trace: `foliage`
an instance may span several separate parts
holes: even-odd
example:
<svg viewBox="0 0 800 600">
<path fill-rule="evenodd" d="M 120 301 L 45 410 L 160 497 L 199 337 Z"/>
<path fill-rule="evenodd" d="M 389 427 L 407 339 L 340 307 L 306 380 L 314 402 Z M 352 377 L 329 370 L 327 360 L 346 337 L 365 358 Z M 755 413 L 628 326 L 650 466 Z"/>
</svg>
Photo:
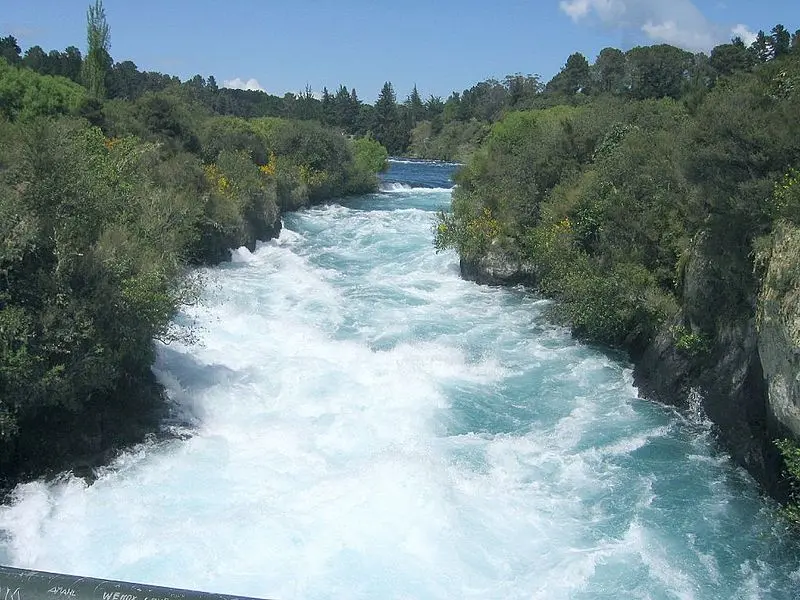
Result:
<svg viewBox="0 0 800 600">
<path fill-rule="evenodd" d="M 688 52 L 669 45 L 655 45 L 657 46 L 639 47 L 631 49 L 627 54 L 630 77 L 630 95 L 635 98 L 640 99 L 671 97 L 675 100 L 681 97 L 686 80 L 686 73 L 692 69 L 692 54 Z"/>
<path fill-rule="evenodd" d="M 407 154 L 413 157 L 427 159 L 433 159 L 464 162 L 473 156 L 490 131 L 490 127 L 487 123 L 477 120 L 471 120 L 467 122 L 453 121 L 444 124 L 438 132 L 434 132 L 433 123 L 424 119 L 411 132 L 411 141 Z"/>
<path fill-rule="evenodd" d="M 370 137 L 365 137 L 354 140 L 353 144 L 355 164 L 357 169 L 370 173 L 385 172 L 388 168 L 388 150 L 378 142 Z"/>
<path fill-rule="evenodd" d="M 409 144 L 410 125 L 404 117 L 397 104 L 394 90 L 390 82 L 385 82 L 378 99 L 375 104 L 372 129 L 375 139 L 383 145 L 391 155 L 398 155 L 403 153 Z"/>
<path fill-rule="evenodd" d="M 485 207 L 468 219 L 454 217 L 451 213 L 442 212 L 438 213 L 434 233 L 434 245 L 437 252 L 452 248 L 456 249 L 462 257 L 470 259 L 478 258 L 484 254 L 501 233 L 499 222 L 493 216 L 490 208 Z"/>
<path fill-rule="evenodd" d="M 6 119 L 28 121 L 40 116 L 64 115 L 76 111 L 86 97 L 86 89 L 64 78 L 37 74 L 29 69 L 10 66 L 7 62 L 0 58 L 0 115 Z"/>
<path fill-rule="evenodd" d="M 580 91 L 588 88 L 590 81 L 590 65 L 584 56 L 579 53 L 574 53 L 567 60 L 566 64 L 562 69 L 547 85 L 546 90 L 552 93 L 563 94 L 569 96 L 574 95 Z"/>
<path fill-rule="evenodd" d="M 800 164 L 800 113 L 796 111 L 800 78 L 800 57 L 789 53 L 747 70 L 746 65 L 728 61 L 729 75 L 712 89 L 685 101 L 695 85 L 686 73 L 703 74 L 708 64 L 675 48 L 660 46 L 634 49 L 623 57 L 630 78 L 629 99 L 603 95 L 574 102 L 567 97 L 578 93 L 564 73 L 544 94 L 558 94 L 571 104 L 508 113 L 494 125 L 483 146 L 459 173 L 451 213 L 439 215 L 435 241 L 436 248 L 455 247 L 462 256 L 478 261 L 493 245 L 534 265 L 541 292 L 558 300 L 554 314 L 585 338 L 639 352 L 682 307 L 692 327 L 672 330 L 676 350 L 697 361 L 712 351 L 717 316 L 751 310 L 755 288 L 752 242 L 774 228 L 777 219 L 798 220 L 798 176 L 791 166 Z M 693 277 L 715 277 L 722 289 L 704 291 L 715 307 L 695 303 L 684 307 L 685 268 L 691 256 L 703 251 L 702 271 Z M 603 67 L 606 75 L 595 73 L 587 93 L 614 87 L 601 79 L 614 71 L 621 82 L 623 56 L 606 49 Z M 469 227 L 487 209 L 496 223 L 487 242 L 485 229 Z M 573 70 L 584 74 L 583 64 L 576 57 L 571 61 Z"/>
<path fill-rule="evenodd" d="M 4 403 L 3 412 L 20 420 L 44 406 L 64 407 L 76 412 L 94 394 L 111 394 L 121 377 L 142 377 L 153 358 L 152 338 L 169 339 L 169 323 L 178 305 L 187 295 L 185 280 L 179 278 L 183 249 L 191 233 L 193 207 L 185 195 L 164 193 L 143 170 L 155 149 L 130 138 L 110 145 L 98 129 L 86 129 L 78 123 L 39 121 L 7 130 L 11 141 L 3 156 L 3 214 L 7 217 L 6 248 L 0 264 L 4 277 L 1 285 L 3 321 L 13 325 L 3 329 L 0 386 Z"/>
<path fill-rule="evenodd" d="M 783 507 L 783 512 L 787 519 L 796 526 L 800 526 L 800 447 L 795 441 L 787 439 L 782 439 L 775 442 L 782 455 L 784 462 L 787 476 L 789 480 L 791 491 L 791 502 Z"/>
<path fill-rule="evenodd" d="M 267 148 L 264 138 L 256 132 L 251 122 L 245 119 L 237 117 L 220 117 L 206 120 L 202 129 L 199 134 L 202 158 L 207 162 L 215 162 L 220 154 L 224 149 L 245 152 L 255 164 L 264 165 L 269 159 Z"/>
<path fill-rule="evenodd" d="M 215 114 L 208 105 L 220 97 L 215 81 L 198 77 L 178 87 L 172 77 L 138 72 L 134 63 L 122 63 L 109 70 L 108 37 L 102 3 L 96 2 L 88 12 L 90 50 L 82 63 L 78 50 L 47 54 L 35 46 L 21 58 L 14 38 L 0 39 L 0 50 L 19 67 L 0 59 L 0 283 L 0 470 L 4 475 L 31 468 L 31 462 L 52 460 L 58 452 L 38 453 L 42 436 L 65 441 L 66 447 L 79 447 L 87 438 L 58 428 L 84 419 L 99 423 L 101 452 L 116 440 L 129 439 L 123 432 L 153 397 L 154 338 L 167 343 L 193 335 L 171 325 L 179 306 L 196 301 L 197 279 L 186 267 L 228 259 L 230 249 L 275 236 L 280 228 L 279 211 L 351 193 L 367 193 L 377 189 L 377 172 L 386 167 L 387 151 L 373 139 L 352 139 L 318 123 L 277 118 L 255 120 Z M 89 90 L 67 79 L 43 73 L 73 73 L 80 64 Z M 103 82 L 108 82 L 113 100 L 104 100 Z M 349 104 L 359 104 L 356 95 L 348 92 Z"/>
<path fill-rule="evenodd" d="M 687 328 L 682 326 L 672 327 L 671 331 L 675 344 L 675 348 L 681 353 L 690 358 L 697 358 L 708 354 L 711 349 L 711 341 L 708 336 L 700 332 L 694 332 Z"/>
<path fill-rule="evenodd" d="M 800 225 L 800 172 L 796 169 L 790 169 L 776 185 L 772 196 L 773 200 L 772 213 L 775 218 L 783 218 L 792 222 L 796 225 Z"/>
<path fill-rule="evenodd" d="M 87 54 L 83 66 L 83 79 L 89 94 L 90 98 L 104 98 L 106 94 L 106 76 L 112 65 L 112 60 L 109 53 L 110 43 L 110 36 L 109 27 L 106 19 L 102 0 L 95 0 L 94 5 L 90 5 L 87 12 Z"/>
</svg>

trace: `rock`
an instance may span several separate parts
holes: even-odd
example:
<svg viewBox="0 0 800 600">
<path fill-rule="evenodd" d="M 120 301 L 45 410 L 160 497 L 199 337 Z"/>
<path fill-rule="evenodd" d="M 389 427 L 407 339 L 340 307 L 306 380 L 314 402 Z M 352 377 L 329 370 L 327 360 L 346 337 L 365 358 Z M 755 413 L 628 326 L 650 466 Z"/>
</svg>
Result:
<svg viewBox="0 0 800 600">
<path fill-rule="evenodd" d="M 800 228 L 781 222 L 774 232 L 771 256 L 759 298 L 758 317 L 758 349 L 767 387 L 769 417 L 784 434 L 800 438 Z"/>
<path fill-rule="evenodd" d="M 720 442 L 735 461 L 747 469 L 773 497 L 786 500 L 788 492 L 782 477 L 782 462 L 774 442 L 779 432 L 771 425 L 768 412 L 768 397 L 759 352 L 759 338 L 756 328 L 755 308 L 758 285 L 746 250 L 741 243 L 735 244 L 724 237 L 714 237 L 708 233 L 698 236 L 685 272 L 681 312 L 662 329 L 636 362 L 634 374 L 641 396 L 658 401 L 686 407 L 692 394 L 698 395 L 704 412 L 715 425 Z M 708 351 L 695 356 L 687 356 L 676 347 L 677 327 L 708 337 Z"/>
<path fill-rule="evenodd" d="M 692 362 L 677 350 L 671 330 L 677 326 L 681 326 L 684 319 L 681 313 L 659 332 L 635 363 L 634 380 L 641 396 L 664 404 L 686 407 L 692 386 L 696 383 Z"/>
<path fill-rule="evenodd" d="M 486 285 L 516 285 L 520 284 L 532 286 L 536 284 L 536 278 L 534 264 L 501 248 L 499 244 L 493 244 L 484 255 L 476 259 L 470 259 L 460 258 L 460 269 L 462 277 L 467 280 Z"/>
</svg>

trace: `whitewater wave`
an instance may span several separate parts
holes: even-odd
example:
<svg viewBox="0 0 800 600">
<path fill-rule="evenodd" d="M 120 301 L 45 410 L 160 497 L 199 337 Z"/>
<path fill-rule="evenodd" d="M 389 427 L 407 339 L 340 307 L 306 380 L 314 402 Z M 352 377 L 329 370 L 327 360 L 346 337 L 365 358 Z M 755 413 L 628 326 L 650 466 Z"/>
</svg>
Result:
<svg viewBox="0 0 800 600">
<path fill-rule="evenodd" d="M 450 161 L 445 161 L 422 159 L 409 159 L 391 158 L 387 161 L 392 164 L 407 164 L 436 166 L 453 167 L 463 166 L 465 163 Z"/>
<path fill-rule="evenodd" d="M 383 193 L 441 193 L 451 192 L 453 188 L 435 187 L 414 187 L 401 183 L 394 182 L 392 183 L 387 183 L 382 185 L 380 191 Z"/>
</svg>

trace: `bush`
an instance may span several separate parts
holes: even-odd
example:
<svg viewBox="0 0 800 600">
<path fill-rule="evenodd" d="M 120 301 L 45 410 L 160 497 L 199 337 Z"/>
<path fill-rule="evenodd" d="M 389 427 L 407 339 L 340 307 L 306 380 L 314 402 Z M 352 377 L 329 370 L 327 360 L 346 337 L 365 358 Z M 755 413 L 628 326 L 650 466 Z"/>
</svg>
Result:
<svg viewBox="0 0 800 600">
<path fill-rule="evenodd" d="M 356 138 L 353 142 L 355 169 L 362 172 L 373 174 L 386 171 L 388 168 L 388 152 L 385 147 L 371 137 Z"/>
<path fill-rule="evenodd" d="M 682 354 L 690 358 L 696 358 L 706 356 L 711 350 L 711 341 L 709 337 L 701 332 L 693 332 L 685 327 L 675 327 L 670 330 L 672 334 L 676 349 Z"/>
<path fill-rule="evenodd" d="M 86 90 L 81 86 L 65 78 L 46 75 L 40 75 L 29 69 L 11 66 L 0 56 L 0 115 L 9 120 L 30 121 L 38 117 L 68 114 L 77 110 L 86 97 Z"/>
<path fill-rule="evenodd" d="M 30 434 L 16 428 L 49 406 L 79 413 L 90 400 L 106 395 L 110 403 L 126 401 L 114 395 L 124 381 L 148 376 L 153 357 L 152 339 L 169 339 L 170 319 L 190 292 L 182 275 L 185 246 L 191 237 L 197 208 L 186 196 L 154 185 L 147 168 L 157 148 L 132 138 L 108 141 L 99 130 L 69 121 L 39 121 L 18 128 L 3 151 L 0 212 L 3 216 L 5 249 L 0 257 L 0 352 L 0 394 L 4 436 Z"/>
</svg>

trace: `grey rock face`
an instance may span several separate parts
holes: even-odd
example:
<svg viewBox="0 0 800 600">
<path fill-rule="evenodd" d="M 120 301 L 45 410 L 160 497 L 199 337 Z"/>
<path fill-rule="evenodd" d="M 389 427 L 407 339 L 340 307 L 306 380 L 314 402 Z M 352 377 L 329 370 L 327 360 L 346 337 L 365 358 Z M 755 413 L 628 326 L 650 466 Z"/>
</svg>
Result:
<svg viewBox="0 0 800 600">
<path fill-rule="evenodd" d="M 768 405 L 770 415 L 787 434 L 800 438 L 800 229 L 784 223 L 776 227 L 770 260 L 759 299 L 758 320 L 758 349 L 768 390 Z"/>
<path fill-rule="evenodd" d="M 505 251 L 497 245 L 493 245 L 486 254 L 476 259 L 469 259 L 461 258 L 460 263 L 461 274 L 464 279 L 487 285 L 515 285 L 519 284 L 530 285 L 536 285 L 534 265 Z"/>
</svg>

